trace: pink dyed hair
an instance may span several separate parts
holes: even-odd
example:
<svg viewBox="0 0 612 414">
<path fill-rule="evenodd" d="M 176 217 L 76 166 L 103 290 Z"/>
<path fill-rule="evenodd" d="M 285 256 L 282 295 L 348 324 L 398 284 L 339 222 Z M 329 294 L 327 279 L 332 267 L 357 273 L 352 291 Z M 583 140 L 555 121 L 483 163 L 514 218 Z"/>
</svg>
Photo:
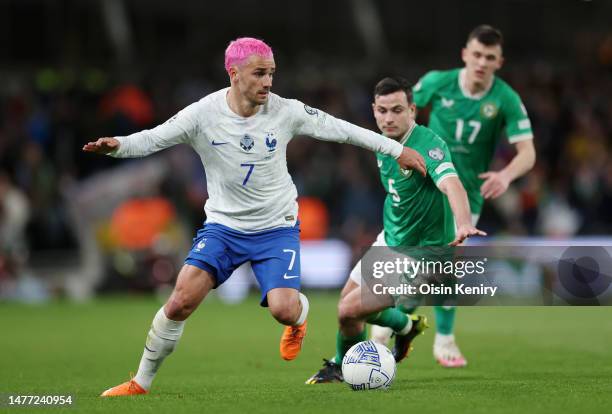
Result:
<svg viewBox="0 0 612 414">
<path fill-rule="evenodd" d="M 273 58 L 273 53 L 271 48 L 264 41 L 254 38 L 244 37 L 231 41 L 225 51 L 225 68 L 229 75 L 230 67 L 240 65 L 246 61 L 251 55 L 257 55 L 267 59 Z"/>
</svg>

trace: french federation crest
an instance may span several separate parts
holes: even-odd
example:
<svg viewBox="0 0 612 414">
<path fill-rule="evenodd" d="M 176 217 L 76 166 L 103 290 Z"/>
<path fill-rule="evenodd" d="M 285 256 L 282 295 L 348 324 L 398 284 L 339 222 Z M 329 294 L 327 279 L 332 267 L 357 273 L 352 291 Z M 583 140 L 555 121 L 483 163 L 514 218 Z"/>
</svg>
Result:
<svg viewBox="0 0 612 414">
<path fill-rule="evenodd" d="M 437 147 L 433 149 L 431 149 L 428 153 L 429 157 L 434 160 L 439 161 L 443 159 L 444 157 L 444 153 L 441 148 Z"/>
<path fill-rule="evenodd" d="M 268 148 L 268 152 L 274 152 L 276 149 L 277 141 L 274 137 L 274 134 L 270 132 L 266 134 L 265 141 L 266 147 Z"/>
<path fill-rule="evenodd" d="M 483 117 L 490 119 L 494 118 L 497 115 L 498 111 L 498 107 L 492 102 L 487 102 L 482 104 L 480 112 Z"/>
<path fill-rule="evenodd" d="M 254 140 L 250 135 L 246 134 L 241 138 L 240 143 L 240 145 L 242 149 L 246 151 L 250 151 L 254 146 Z"/>
</svg>

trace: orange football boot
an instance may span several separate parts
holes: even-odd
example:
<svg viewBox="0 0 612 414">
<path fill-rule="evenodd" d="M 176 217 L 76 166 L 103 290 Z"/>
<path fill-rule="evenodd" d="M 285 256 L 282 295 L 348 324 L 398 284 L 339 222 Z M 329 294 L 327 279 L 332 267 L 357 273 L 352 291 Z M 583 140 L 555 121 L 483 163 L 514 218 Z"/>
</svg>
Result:
<svg viewBox="0 0 612 414">
<path fill-rule="evenodd" d="M 306 333 L 307 321 L 305 321 L 302 325 L 296 326 L 286 326 L 283 332 L 280 343 L 280 352 L 282 359 L 289 361 L 295 359 L 301 351 L 302 343 Z"/>
<path fill-rule="evenodd" d="M 149 392 L 143 388 L 133 379 L 106 390 L 101 395 L 101 397 L 106 397 L 125 396 L 145 394 Z"/>
</svg>

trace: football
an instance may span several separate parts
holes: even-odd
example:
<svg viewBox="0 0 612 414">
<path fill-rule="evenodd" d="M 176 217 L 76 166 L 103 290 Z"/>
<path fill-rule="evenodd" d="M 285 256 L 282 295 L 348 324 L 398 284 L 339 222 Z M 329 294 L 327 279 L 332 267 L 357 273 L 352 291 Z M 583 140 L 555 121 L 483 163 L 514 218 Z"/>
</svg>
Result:
<svg viewBox="0 0 612 414">
<path fill-rule="evenodd" d="M 396 364 L 393 356 L 389 349 L 382 345 L 370 340 L 366 341 L 360 342 L 351 347 L 345 355 L 342 362 L 342 372 L 344 377 L 344 381 L 354 390 L 362 390 L 385 389 L 391 385 L 395 376 L 396 368 Z"/>
</svg>

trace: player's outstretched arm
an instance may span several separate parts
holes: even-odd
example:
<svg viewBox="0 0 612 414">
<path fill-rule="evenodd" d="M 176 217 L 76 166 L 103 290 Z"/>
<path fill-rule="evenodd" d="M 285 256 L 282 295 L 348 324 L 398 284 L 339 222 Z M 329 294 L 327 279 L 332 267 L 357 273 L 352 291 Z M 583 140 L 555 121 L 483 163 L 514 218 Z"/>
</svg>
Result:
<svg viewBox="0 0 612 414">
<path fill-rule="evenodd" d="M 116 139 L 111 137 L 103 137 L 95 141 L 89 142 L 83 146 L 82 150 L 85 152 L 90 152 L 105 155 L 118 149 L 121 143 Z"/>
<path fill-rule="evenodd" d="M 415 169 L 424 176 L 426 175 L 425 163 L 422 156 L 415 151 L 405 147 L 398 142 L 382 135 L 327 114 L 317 109 L 311 108 L 296 100 L 289 100 L 291 107 L 294 124 L 294 135 L 307 135 L 320 140 L 352 144 L 379 153 L 393 156 L 398 162 L 402 169 Z"/>
<path fill-rule="evenodd" d="M 481 193 L 485 199 L 496 198 L 502 195 L 507 189 L 510 183 L 527 172 L 532 169 L 535 164 L 536 154 L 532 139 L 518 142 L 514 144 L 517 151 L 516 155 L 506 167 L 500 171 L 488 171 L 479 175 L 480 178 L 485 180 L 481 187 Z"/>
<path fill-rule="evenodd" d="M 203 111 L 202 106 L 199 101 L 187 107 L 164 123 L 159 125 L 152 129 L 144 130 L 137 132 L 127 136 L 109 137 L 104 137 L 92 142 L 87 143 L 83 148 L 83 151 L 107 155 L 118 158 L 133 158 L 146 156 L 178 144 L 185 143 L 189 144 L 194 136 L 196 136 L 199 130 L 199 123 L 198 118 Z"/>
<path fill-rule="evenodd" d="M 452 246 L 460 245 L 465 239 L 473 235 L 486 236 L 486 233 L 473 226 L 471 222 L 471 216 L 469 204 L 466 191 L 457 176 L 448 176 L 441 181 L 438 185 L 439 188 L 447 197 L 454 216 L 457 229 L 455 239 L 449 244 Z"/>
</svg>

